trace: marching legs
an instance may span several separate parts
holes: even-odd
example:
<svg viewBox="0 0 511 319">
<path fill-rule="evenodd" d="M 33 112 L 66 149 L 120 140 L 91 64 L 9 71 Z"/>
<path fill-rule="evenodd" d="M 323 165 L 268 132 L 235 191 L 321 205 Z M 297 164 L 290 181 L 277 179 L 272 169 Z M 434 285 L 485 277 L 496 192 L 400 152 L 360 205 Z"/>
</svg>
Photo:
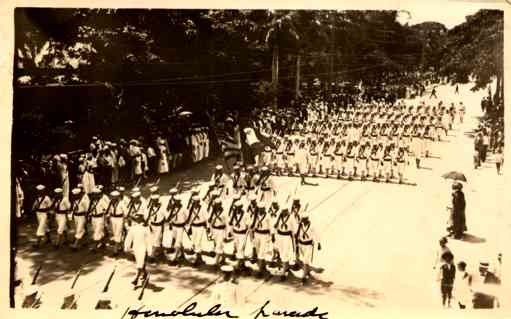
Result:
<svg viewBox="0 0 511 319">
<path fill-rule="evenodd" d="M 289 262 L 284 262 L 283 265 L 282 273 L 281 277 L 281 281 L 285 281 L 287 278 L 289 267 Z"/>
</svg>

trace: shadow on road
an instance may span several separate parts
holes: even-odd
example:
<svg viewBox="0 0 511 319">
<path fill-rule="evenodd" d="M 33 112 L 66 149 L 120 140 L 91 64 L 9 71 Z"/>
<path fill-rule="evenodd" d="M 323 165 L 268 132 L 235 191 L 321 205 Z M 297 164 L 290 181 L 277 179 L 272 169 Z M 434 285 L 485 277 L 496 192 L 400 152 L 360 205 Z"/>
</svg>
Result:
<svg viewBox="0 0 511 319">
<path fill-rule="evenodd" d="M 466 232 L 461 240 L 462 241 L 470 243 L 485 243 L 487 239 L 480 237 L 467 233 Z"/>
</svg>

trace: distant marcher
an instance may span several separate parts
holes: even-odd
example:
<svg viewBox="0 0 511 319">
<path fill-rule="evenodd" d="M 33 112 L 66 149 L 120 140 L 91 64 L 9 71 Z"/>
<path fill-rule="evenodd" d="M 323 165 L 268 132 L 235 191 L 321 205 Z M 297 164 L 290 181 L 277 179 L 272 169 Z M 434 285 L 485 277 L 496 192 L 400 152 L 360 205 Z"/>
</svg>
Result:
<svg viewBox="0 0 511 319">
<path fill-rule="evenodd" d="M 457 83 L 455 89 L 455 94 L 459 94 L 459 86 Z"/>
<path fill-rule="evenodd" d="M 436 91 L 436 87 L 433 87 L 432 91 L 431 92 L 430 99 L 433 97 L 437 98 Z"/>
<path fill-rule="evenodd" d="M 464 105 L 463 102 L 460 102 L 458 109 L 459 119 L 460 123 L 463 123 L 464 119 L 464 117 L 466 110 Z"/>
</svg>

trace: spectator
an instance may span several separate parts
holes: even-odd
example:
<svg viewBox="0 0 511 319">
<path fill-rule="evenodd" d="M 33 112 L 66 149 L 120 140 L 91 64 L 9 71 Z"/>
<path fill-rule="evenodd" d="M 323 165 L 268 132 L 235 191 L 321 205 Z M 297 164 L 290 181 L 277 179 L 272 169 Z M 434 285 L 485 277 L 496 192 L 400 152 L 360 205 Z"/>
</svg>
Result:
<svg viewBox="0 0 511 319">
<path fill-rule="evenodd" d="M 504 159 L 503 156 L 503 152 L 502 147 L 499 147 L 495 156 L 495 159 L 496 167 L 498 175 L 500 175 L 501 167 L 503 163 Z"/>
<path fill-rule="evenodd" d="M 440 283 L 442 302 L 442 306 L 450 308 L 451 306 L 452 292 L 453 290 L 456 271 L 456 268 L 453 263 L 453 256 L 451 252 L 444 254 L 443 262 L 439 269 L 438 274 L 438 280 Z"/>
<path fill-rule="evenodd" d="M 458 303 L 459 309 L 464 309 L 472 303 L 473 295 L 471 287 L 472 285 L 472 275 L 466 271 L 466 264 L 464 261 L 460 261 L 457 265 L 459 275 L 456 276 L 456 288 L 455 293 Z"/>
</svg>

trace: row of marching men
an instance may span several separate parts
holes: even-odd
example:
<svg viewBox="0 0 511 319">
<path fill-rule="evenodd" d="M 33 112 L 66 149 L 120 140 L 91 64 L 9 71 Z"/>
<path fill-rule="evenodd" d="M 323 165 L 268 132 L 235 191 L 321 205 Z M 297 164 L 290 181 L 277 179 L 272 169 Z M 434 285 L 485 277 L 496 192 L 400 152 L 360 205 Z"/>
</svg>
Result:
<svg viewBox="0 0 511 319">
<path fill-rule="evenodd" d="M 416 167 L 420 168 L 421 160 L 431 154 L 432 144 L 433 139 L 428 130 L 418 127 L 414 131 L 403 133 L 395 137 L 380 136 L 364 136 L 358 139 L 322 135 L 318 137 L 303 136 L 285 137 L 276 141 L 277 148 L 273 150 L 266 146 L 261 158 L 261 163 L 274 169 L 277 175 L 298 173 L 302 175 L 344 178 L 352 179 L 359 176 L 362 180 L 369 178 L 378 180 L 384 177 L 387 182 L 396 176 L 399 182 L 403 182 L 405 169 L 411 160 L 415 160 Z"/>
<path fill-rule="evenodd" d="M 106 194 L 98 187 L 89 196 L 79 188 L 72 189 L 71 201 L 65 200 L 60 189 L 56 189 L 51 197 L 42 185 L 37 186 L 38 196 L 33 208 L 38 218 L 37 236 L 39 244 L 49 240 L 50 232 L 49 222 L 53 218 L 57 226 L 54 246 L 59 247 L 69 239 L 70 228 L 74 228 L 73 249 L 77 250 L 83 247 L 89 236 L 92 241 L 91 250 L 97 250 L 107 245 L 107 241 L 112 241 L 114 254 L 118 254 L 122 249 L 126 251 L 133 250 L 140 275 L 145 276 L 145 258 L 162 259 L 179 264 L 185 261 L 195 264 L 206 263 L 241 271 L 248 268 L 260 275 L 270 273 L 285 278 L 290 271 L 298 271 L 304 280 L 308 279 L 311 271 L 321 272 L 323 270 L 312 265 L 314 250 L 320 247 L 317 235 L 313 230 L 305 205 L 296 197 L 291 203 L 289 196 L 284 202 L 279 201 L 271 173 L 267 167 L 257 169 L 249 167 L 242 172 L 238 167 L 231 176 L 224 173 L 221 165 L 215 169 L 211 182 L 204 188 L 195 188 L 186 195 L 177 188 L 172 188 L 166 196 L 160 196 L 158 187 L 152 187 L 148 199 L 142 197 L 139 188 L 127 192 L 121 188 Z M 137 237 L 137 232 L 146 234 Z"/>
</svg>

